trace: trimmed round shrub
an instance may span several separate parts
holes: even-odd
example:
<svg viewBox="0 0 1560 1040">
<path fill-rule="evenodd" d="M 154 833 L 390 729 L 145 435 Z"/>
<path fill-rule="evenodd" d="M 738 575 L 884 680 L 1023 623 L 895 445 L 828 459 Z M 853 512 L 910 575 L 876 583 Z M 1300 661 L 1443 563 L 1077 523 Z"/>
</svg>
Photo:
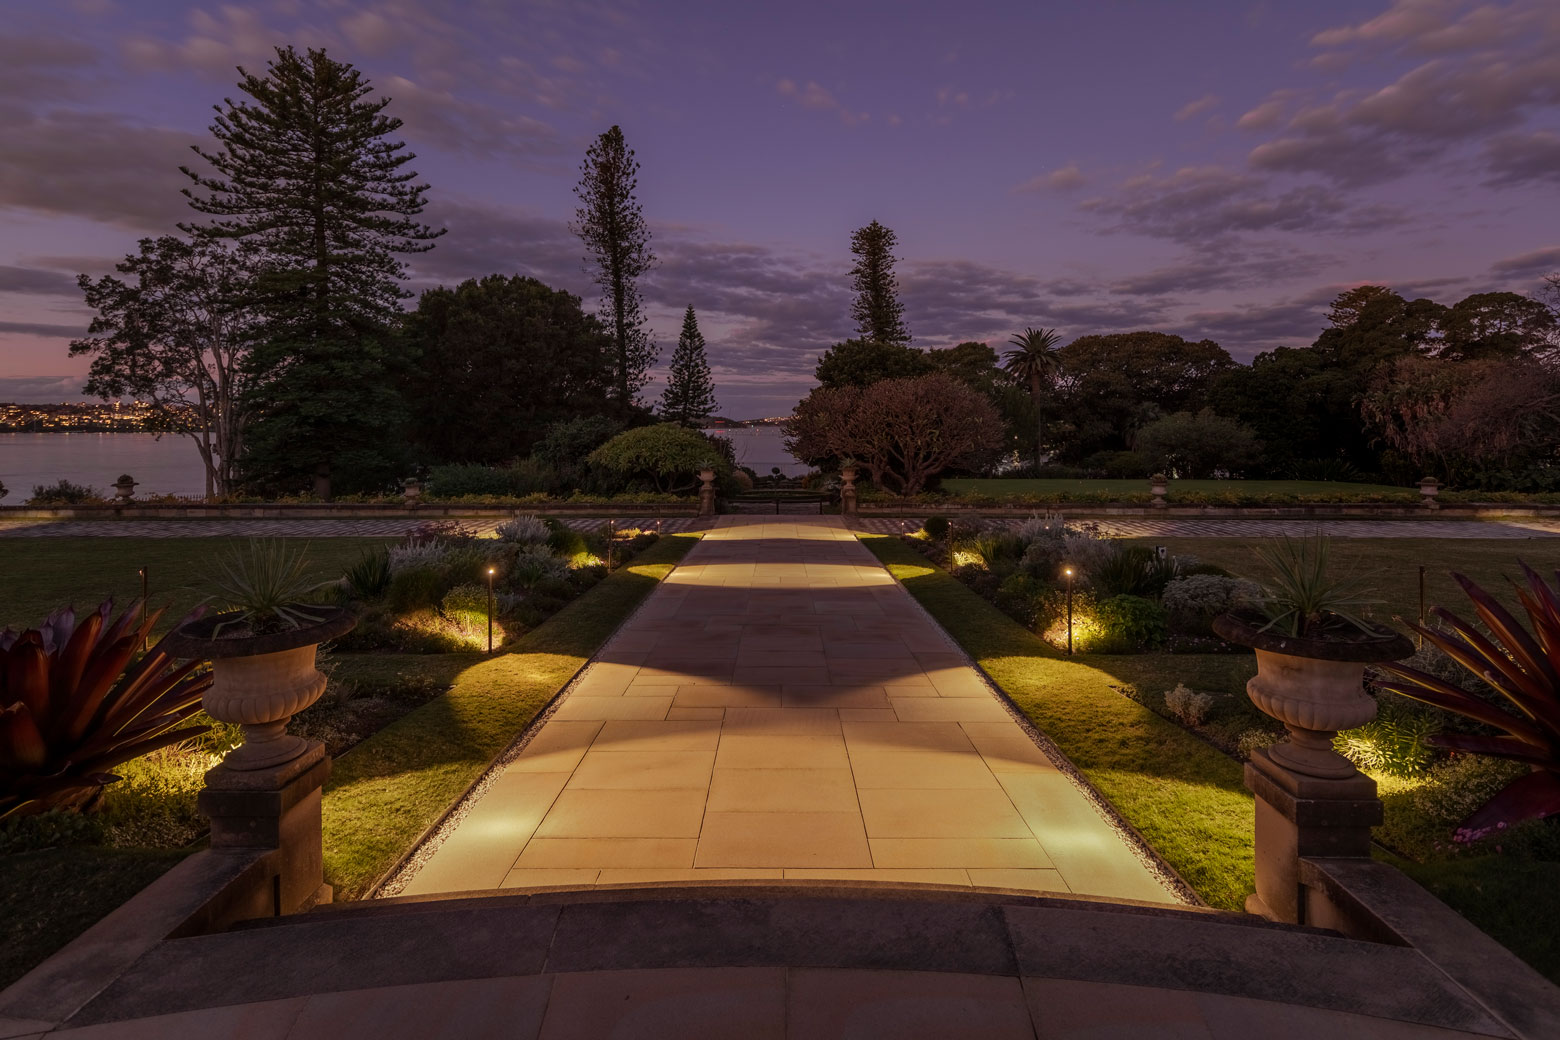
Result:
<svg viewBox="0 0 1560 1040">
<path fill-rule="evenodd" d="M 1130 653 L 1153 648 L 1163 643 L 1168 635 L 1168 618 L 1165 609 L 1153 600 L 1133 595 L 1116 595 L 1100 601 L 1093 612 L 1100 631 L 1097 644 L 1088 649 L 1102 653 Z"/>
<path fill-rule="evenodd" d="M 1258 586 L 1251 582 L 1239 579 L 1206 574 L 1197 574 L 1174 578 L 1165 586 L 1161 602 L 1168 613 L 1171 632 L 1189 635 L 1212 636 L 1212 621 L 1225 612 L 1253 605 L 1261 594 Z"/>
<path fill-rule="evenodd" d="M 946 538 L 953 522 L 947 517 L 939 515 L 930 516 L 924 523 L 922 530 L 930 538 L 937 540 L 942 540 Z"/>
<path fill-rule="evenodd" d="M 596 470 L 615 476 L 625 487 L 637 483 L 655 492 L 690 492 L 699 485 L 698 472 L 708 466 L 723 477 L 731 471 L 731 465 L 702 433 L 671 423 L 629 430 L 614 437 L 591 452 L 586 461 Z"/>
</svg>

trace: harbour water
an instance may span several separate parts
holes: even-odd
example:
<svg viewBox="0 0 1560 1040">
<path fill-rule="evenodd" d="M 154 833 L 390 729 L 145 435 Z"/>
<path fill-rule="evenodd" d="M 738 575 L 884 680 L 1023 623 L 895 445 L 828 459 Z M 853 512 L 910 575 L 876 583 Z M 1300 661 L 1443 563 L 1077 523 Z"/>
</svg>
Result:
<svg viewBox="0 0 1560 1040">
<path fill-rule="evenodd" d="M 184 436 L 117 432 L 49 432 L 45 433 L 0 433 L 0 481 L 10 490 L 2 504 L 18 505 L 31 496 L 34 485 L 52 485 L 62 479 L 94 487 L 106 495 L 112 495 L 111 487 L 121 474 L 128 474 L 138 482 L 137 495 L 204 495 L 204 473 L 195 444 Z"/>
<path fill-rule="evenodd" d="M 37 485 L 51 485 L 62 479 L 91 486 L 112 495 L 111 486 L 121 474 L 129 474 L 138 482 L 137 495 L 203 495 L 205 479 L 197 450 L 188 438 L 172 435 L 157 436 L 139 433 L 50 432 L 46 433 L 0 433 L 0 482 L 10 491 L 2 504 L 21 505 Z M 787 476 L 803 474 L 809 470 L 785 452 L 782 431 L 775 425 L 710 431 L 731 440 L 738 462 L 763 475 L 778 467 Z"/>
</svg>

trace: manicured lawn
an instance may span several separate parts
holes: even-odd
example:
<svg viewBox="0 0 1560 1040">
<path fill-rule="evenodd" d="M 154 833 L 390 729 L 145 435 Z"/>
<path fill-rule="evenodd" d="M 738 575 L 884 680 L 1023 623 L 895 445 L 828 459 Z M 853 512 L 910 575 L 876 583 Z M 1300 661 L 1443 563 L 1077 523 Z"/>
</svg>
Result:
<svg viewBox="0 0 1560 1040">
<path fill-rule="evenodd" d="M 1517 607 L 1508 579 L 1521 577 L 1518 561 L 1525 561 L 1553 581 L 1555 569 L 1560 568 L 1560 538 L 1510 539 L 1337 539 L 1331 539 L 1330 554 L 1334 574 L 1366 574 L 1382 602 L 1371 610 L 1382 621 L 1397 615 L 1412 622 L 1418 615 L 1418 566 L 1426 566 L 1427 605 L 1442 605 L 1460 615 L 1472 619 L 1470 603 L 1450 574 L 1460 571 L 1513 608 Z M 1144 540 L 1145 544 L 1164 544 L 1175 554 L 1192 554 L 1204 562 L 1217 564 L 1238 575 L 1260 580 L 1266 573 L 1253 552 L 1253 540 L 1231 539 L 1160 538 Z"/>
<path fill-rule="evenodd" d="M 179 862 L 189 850 L 150 850 L 91 847 L 67 847 L 0 856 L 0 967 L 0 988 L 6 987 Z"/>
<path fill-rule="evenodd" d="M 1242 766 L 1188 732 L 1111 688 L 1131 680 L 1116 674 L 1122 658 L 1081 655 L 1069 660 L 898 540 L 888 536 L 863 536 L 863 542 L 976 660 L 1030 719 L 1042 730 L 1160 854 L 1211 906 L 1238 910 L 1253 887 L 1253 801 L 1241 782 Z"/>
<path fill-rule="evenodd" d="M 459 672 L 450 691 L 377 732 L 336 762 L 324 799 L 326 881 L 334 886 L 337 899 L 360 899 L 378 882 L 562 688 L 615 629 L 696 542 L 698 536 L 678 535 L 666 537 L 495 657 L 471 662 Z"/>
<path fill-rule="evenodd" d="M 1554 982 L 1560 982 L 1560 863 L 1541 861 L 1514 861 L 1498 855 L 1430 863 L 1395 862 L 1407 875 Z"/>
<path fill-rule="evenodd" d="M 1273 495 L 1313 497 L 1320 499 L 1342 499 L 1384 495 L 1418 497 L 1417 489 L 1384 485 L 1318 481 L 1256 480 L 1173 480 L 1169 486 L 1170 501 L 1179 493 Z M 954 478 L 943 481 L 943 489 L 951 495 L 1009 496 L 1076 494 L 1093 496 L 1147 494 L 1148 480 L 991 478 Z"/>
<path fill-rule="evenodd" d="M 188 611 L 214 592 L 211 581 L 213 559 L 246 540 L 226 538 L 174 538 L 88 537 L 80 538 L 0 538 L 0 575 L 0 628 L 33 627 L 55 608 L 72 604 L 78 612 L 93 610 L 108 595 L 124 606 L 140 595 L 139 567 L 148 567 L 151 605 L 169 607 L 157 631 L 167 631 Z M 324 538 L 288 540 L 306 546 L 310 572 L 322 581 L 339 577 L 365 550 L 399 540 L 383 538 Z"/>
</svg>

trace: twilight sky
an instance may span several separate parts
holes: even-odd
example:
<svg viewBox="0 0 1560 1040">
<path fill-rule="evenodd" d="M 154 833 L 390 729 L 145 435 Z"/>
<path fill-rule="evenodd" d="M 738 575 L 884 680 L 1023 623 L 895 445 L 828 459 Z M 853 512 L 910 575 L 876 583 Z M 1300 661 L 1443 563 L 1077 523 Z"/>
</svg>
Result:
<svg viewBox="0 0 1560 1040">
<path fill-rule="evenodd" d="M 1217 340 L 1241 360 L 1275 345 L 1310 343 L 1338 290 L 1369 280 L 1447 303 L 1481 290 L 1532 291 L 1560 259 L 1560 3 L 1555 0 L 1067 0 L 730 3 L 593 0 L 265 0 L 217 5 L 168 0 L 4 0 L 0 45 L 0 400 L 77 400 L 85 366 L 65 351 L 88 322 L 73 275 L 104 272 L 142 236 L 166 232 L 187 215 L 178 172 L 243 66 L 260 70 L 274 44 L 318 45 L 362 68 L 391 103 L 431 190 L 427 219 L 450 228 L 433 252 L 414 258 L 412 289 L 496 272 L 529 274 L 596 301 L 568 229 L 579 162 L 593 135 L 617 122 L 643 164 L 639 193 L 661 262 L 645 284 L 655 338 L 668 358 L 685 304 L 699 309 L 724 415 L 784 415 L 808 387 L 817 353 L 850 333 L 848 233 L 875 218 L 898 232 L 902 294 L 916 346 L 940 347 L 975 338 L 998 345 L 1025 325 L 1057 326 L 1065 337 L 1146 327 Z"/>
</svg>

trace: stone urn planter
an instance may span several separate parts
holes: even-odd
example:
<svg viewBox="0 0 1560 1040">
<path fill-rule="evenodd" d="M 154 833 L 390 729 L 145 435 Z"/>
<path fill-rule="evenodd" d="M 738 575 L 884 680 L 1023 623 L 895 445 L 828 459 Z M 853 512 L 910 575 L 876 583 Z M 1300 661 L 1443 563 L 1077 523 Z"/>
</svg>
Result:
<svg viewBox="0 0 1560 1040">
<path fill-rule="evenodd" d="M 1439 481 L 1435 477 L 1427 476 L 1418 481 L 1422 507 L 1433 510 L 1438 508 L 1437 496 L 1440 489 Z"/>
<path fill-rule="evenodd" d="M 126 474 L 120 476 L 113 485 L 117 502 L 121 505 L 129 504 L 133 498 L 134 490 L 138 483 L 130 475 Z"/>
<path fill-rule="evenodd" d="M 407 507 L 417 505 L 422 494 L 422 482 L 415 477 L 406 479 L 402 485 L 404 503 Z"/>
<path fill-rule="evenodd" d="M 1151 504 L 1155 507 L 1163 507 L 1167 506 L 1166 496 L 1168 488 L 1168 478 L 1163 474 L 1156 473 L 1149 478 L 1150 490 L 1152 497 Z"/>
<path fill-rule="evenodd" d="M 1334 750 L 1331 742 L 1338 731 L 1358 727 L 1376 718 L 1377 702 L 1362 689 L 1366 664 L 1404 659 L 1414 653 L 1411 641 L 1384 626 L 1367 633 L 1340 621 L 1337 631 L 1315 639 L 1262 630 L 1264 618 L 1225 613 L 1214 621 L 1213 631 L 1226 641 L 1254 649 L 1259 671 L 1247 684 L 1248 696 L 1260 710 L 1284 724 L 1290 739 L 1267 748 L 1271 759 L 1298 774 L 1337 781 L 1359 775 L 1355 765 Z"/>
<path fill-rule="evenodd" d="M 270 768 L 290 761 L 303 753 L 308 743 L 301 737 L 285 733 L 290 717 L 314 703 L 324 691 L 327 679 L 315 666 L 318 644 L 341 636 L 353 628 L 357 618 L 345 608 L 322 608 L 323 620 L 300 628 L 256 635 L 233 623 L 237 615 L 231 613 L 204 617 L 183 625 L 164 640 L 169 653 L 189 659 L 210 659 L 213 665 L 213 682 L 202 698 L 203 708 L 216 720 L 241 725 L 245 742 L 226 756 L 223 764 L 230 769 L 244 771 Z"/>
</svg>

